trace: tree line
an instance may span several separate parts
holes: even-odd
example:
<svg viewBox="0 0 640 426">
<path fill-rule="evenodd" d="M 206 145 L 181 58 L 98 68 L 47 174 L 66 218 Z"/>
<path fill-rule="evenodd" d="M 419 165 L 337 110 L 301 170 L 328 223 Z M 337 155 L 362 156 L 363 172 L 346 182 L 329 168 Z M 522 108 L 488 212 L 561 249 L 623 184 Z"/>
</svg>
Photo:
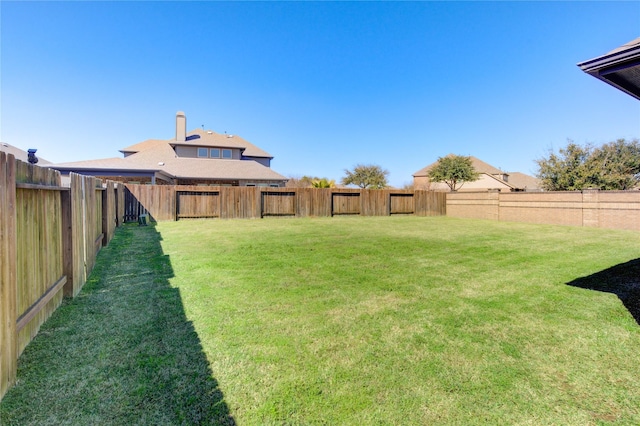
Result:
<svg viewBox="0 0 640 426">
<path fill-rule="evenodd" d="M 569 140 L 566 147 L 559 149 L 558 153 L 550 151 L 548 156 L 537 160 L 538 170 L 537 177 L 541 180 L 543 189 L 551 191 L 564 191 L 588 189 L 590 188 L 604 190 L 627 190 L 638 186 L 640 182 L 640 144 L 637 139 L 631 140 L 619 139 L 613 142 L 606 143 L 599 147 L 589 144 L 581 146 Z"/>
<path fill-rule="evenodd" d="M 629 140 L 620 139 L 597 147 L 591 144 L 581 146 L 571 141 L 557 152 L 550 150 L 548 156 L 535 160 L 538 167 L 536 177 L 540 180 L 542 189 L 550 191 L 566 191 L 587 189 L 614 190 L 626 190 L 636 188 L 640 185 L 640 144 L 638 139 Z M 471 156 L 452 155 L 438 158 L 436 163 L 430 168 L 427 174 L 431 182 L 443 182 L 453 191 L 459 190 L 466 183 L 480 179 L 480 173 L 473 167 Z M 378 165 L 370 164 L 359 164 L 350 169 L 344 169 L 345 175 L 339 183 L 345 186 L 353 185 L 363 189 L 380 189 L 389 187 L 387 179 L 389 172 Z M 331 188 L 337 185 L 335 181 L 325 178 L 304 176 L 300 178 L 291 178 L 287 186 L 292 187 L 304 187 Z"/>
</svg>

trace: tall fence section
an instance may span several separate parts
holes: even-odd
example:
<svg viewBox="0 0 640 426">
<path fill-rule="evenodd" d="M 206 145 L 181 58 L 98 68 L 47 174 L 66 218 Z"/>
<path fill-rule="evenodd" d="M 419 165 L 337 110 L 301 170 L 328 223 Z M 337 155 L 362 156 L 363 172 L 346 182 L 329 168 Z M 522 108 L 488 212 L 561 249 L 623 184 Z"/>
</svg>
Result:
<svg viewBox="0 0 640 426">
<path fill-rule="evenodd" d="M 70 187 L 62 187 L 59 172 L 18 161 L 11 155 L 0 151 L 0 399 L 16 380 L 17 358 L 37 333 L 41 325 L 61 303 L 63 295 L 74 297 L 79 293 L 93 267 L 98 251 L 112 239 L 117 225 L 123 222 L 124 188 L 112 182 L 103 183 L 97 178 L 72 174 Z"/>
<path fill-rule="evenodd" d="M 295 217 L 347 215 L 386 216 L 397 214 L 410 214 L 422 216 L 436 216 L 445 214 L 446 193 L 427 191 L 385 190 L 370 190 L 335 188 L 320 189 L 314 188 L 221 187 L 152 185 L 138 185 L 126 184 L 126 199 L 133 204 L 125 206 L 127 220 L 137 220 L 138 214 L 148 214 L 156 221 L 171 221 L 189 218 L 261 218 L 269 216 L 290 216 Z"/>
<path fill-rule="evenodd" d="M 446 201 L 446 216 L 544 224 L 596 227 L 610 229 L 622 229 L 640 231 L 640 191 L 612 191 L 585 190 L 568 192 L 504 192 L 493 191 L 448 193 Z"/>
</svg>

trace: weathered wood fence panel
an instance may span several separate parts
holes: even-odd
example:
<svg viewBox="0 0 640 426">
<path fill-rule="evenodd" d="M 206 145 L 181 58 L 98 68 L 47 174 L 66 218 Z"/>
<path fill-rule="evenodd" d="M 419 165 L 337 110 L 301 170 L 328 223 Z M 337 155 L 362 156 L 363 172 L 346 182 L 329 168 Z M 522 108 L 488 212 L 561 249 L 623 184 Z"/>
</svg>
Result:
<svg viewBox="0 0 640 426">
<path fill-rule="evenodd" d="M 361 193 L 361 205 L 360 210 L 362 215 L 367 216 L 388 216 L 390 213 L 390 200 L 391 194 L 389 191 L 371 190 L 363 190 Z"/>
<path fill-rule="evenodd" d="M 97 254 L 103 244 L 104 235 L 102 231 L 102 181 L 94 177 L 70 173 L 70 189 L 68 217 L 65 223 L 69 223 L 70 241 L 70 249 L 66 251 L 67 259 L 65 263 L 69 276 L 65 285 L 65 295 L 75 297 L 84 285 L 88 276 L 93 268 Z"/>
<path fill-rule="evenodd" d="M 341 192 L 332 192 L 332 204 L 331 211 L 333 215 L 359 215 L 361 212 L 361 203 L 360 198 L 361 194 L 358 192 L 348 192 L 345 191 Z"/>
<path fill-rule="evenodd" d="M 415 209 L 414 214 L 421 216 L 443 216 L 448 214 L 446 207 L 447 193 L 445 192 L 430 191 L 424 190 L 416 190 L 414 193 L 414 207 Z"/>
<path fill-rule="evenodd" d="M 177 205 L 177 218 L 213 218 L 220 217 L 220 191 L 177 191 L 176 199 Z"/>
<path fill-rule="evenodd" d="M 313 188 L 296 188 L 296 216 L 301 217 L 330 217 L 332 214 L 332 193 L 330 190 Z"/>
<path fill-rule="evenodd" d="M 412 214 L 415 212 L 415 208 L 414 193 L 390 193 L 390 199 L 389 214 Z"/>
<path fill-rule="evenodd" d="M 139 214 L 149 214 L 153 220 L 160 221 L 175 220 L 176 214 L 176 190 L 174 186 L 162 185 L 146 185 L 124 184 L 132 197 L 127 197 L 126 202 L 132 203 L 130 208 L 125 207 L 125 218 L 126 222 L 138 219 Z"/>
<path fill-rule="evenodd" d="M 37 333 L 40 327 L 60 304 L 63 296 L 62 285 L 65 279 L 63 271 L 62 228 L 60 189 L 60 174 L 51 169 L 38 167 L 19 161 L 16 165 L 16 246 L 17 278 L 16 311 L 17 350 L 18 356 Z"/>
<path fill-rule="evenodd" d="M 262 216 L 296 216 L 296 193 L 291 191 L 264 191 L 260 193 L 262 197 L 261 202 L 261 211 Z"/>
<path fill-rule="evenodd" d="M 225 219 L 242 218 L 260 218 L 261 214 L 260 210 L 261 204 L 260 188 L 256 187 L 220 187 L 221 201 L 221 218 Z"/>
<path fill-rule="evenodd" d="M 117 200 L 124 197 L 116 196 L 114 183 L 108 181 L 104 189 L 100 180 L 92 177 L 70 174 L 70 187 L 61 187 L 60 172 L 18 161 L 11 155 L 0 151 L 0 399 L 16 380 L 17 358 L 37 333 L 44 322 L 61 303 L 63 294 L 77 295 L 94 265 L 97 251 L 113 237 L 117 221 Z"/>
</svg>

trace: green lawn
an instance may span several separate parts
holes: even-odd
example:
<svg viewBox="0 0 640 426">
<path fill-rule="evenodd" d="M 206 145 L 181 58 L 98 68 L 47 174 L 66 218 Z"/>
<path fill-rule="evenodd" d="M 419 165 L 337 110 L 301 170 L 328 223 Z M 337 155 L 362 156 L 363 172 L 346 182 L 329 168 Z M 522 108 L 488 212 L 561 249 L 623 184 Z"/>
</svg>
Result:
<svg viewBox="0 0 640 426">
<path fill-rule="evenodd" d="M 101 252 L 95 272 L 79 298 L 63 305 L 20 359 L 19 382 L 0 404 L 0 424 L 277 424 L 504 424 L 539 425 L 640 424 L 640 327 L 634 301 L 640 289 L 640 234 L 632 232 L 453 219 L 408 217 L 339 217 L 314 219 L 198 220 L 161 223 L 150 227 L 127 226 L 118 230 L 114 242 Z"/>
</svg>

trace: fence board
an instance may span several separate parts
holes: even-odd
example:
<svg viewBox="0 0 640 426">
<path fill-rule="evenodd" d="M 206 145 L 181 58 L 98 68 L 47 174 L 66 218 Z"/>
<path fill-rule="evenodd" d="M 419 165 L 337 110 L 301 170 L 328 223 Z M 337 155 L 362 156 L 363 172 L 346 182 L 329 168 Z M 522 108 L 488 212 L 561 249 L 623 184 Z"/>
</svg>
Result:
<svg viewBox="0 0 640 426">
<path fill-rule="evenodd" d="M 15 209 L 16 201 L 16 162 L 14 156 L 0 151 L 0 207 L 3 211 L 0 215 L 0 400 L 16 380 L 18 352 L 17 347 L 16 322 L 16 306 L 15 302 L 17 289 L 16 256 L 16 213 Z"/>
<path fill-rule="evenodd" d="M 125 221 L 124 219 L 125 215 L 125 188 L 124 184 L 115 182 L 115 197 L 116 208 L 115 206 L 116 214 L 116 226 L 118 227 L 122 225 Z"/>
<path fill-rule="evenodd" d="M 114 235 L 118 220 L 117 218 L 115 184 L 113 181 L 106 182 L 104 191 L 102 191 L 102 198 L 101 202 L 102 212 L 102 233 L 105 234 L 101 244 L 105 246 L 110 242 Z"/>
</svg>

